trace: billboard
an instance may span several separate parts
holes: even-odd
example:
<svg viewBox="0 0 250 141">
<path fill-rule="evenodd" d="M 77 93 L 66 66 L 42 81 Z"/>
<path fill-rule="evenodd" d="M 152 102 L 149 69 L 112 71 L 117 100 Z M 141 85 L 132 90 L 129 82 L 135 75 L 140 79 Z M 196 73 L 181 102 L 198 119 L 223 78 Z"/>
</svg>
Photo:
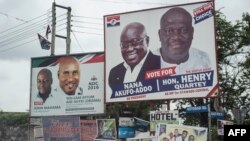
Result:
<svg viewBox="0 0 250 141">
<path fill-rule="evenodd" d="M 80 121 L 81 127 L 81 141 L 94 141 L 97 134 L 97 129 L 96 120 L 82 120 Z"/>
<path fill-rule="evenodd" d="M 86 54 L 79 54 L 64 56 L 55 56 L 47 57 L 31 58 L 31 72 L 30 113 L 31 116 L 47 116 L 70 115 L 79 115 L 100 114 L 104 113 L 104 74 L 102 70 L 104 70 L 104 53 L 90 53 Z"/>
<path fill-rule="evenodd" d="M 167 140 L 186 141 L 188 140 L 189 141 L 207 141 L 207 128 L 203 127 L 189 126 L 178 125 L 166 124 L 162 124 L 160 123 L 157 127 L 157 135 L 159 135 L 158 138 L 159 141 L 166 139 Z"/>
<path fill-rule="evenodd" d="M 80 141 L 81 137 L 80 116 L 59 116 L 57 117 L 42 117 L 43 131 L 43 133 L 44 141 Z"/>
<path fill-rule="evenodd" d="M 112 140 L 116 140 L 117 136 L 116 127 L 116 123 L 115 119 L 98 119 L 96 120 L 97 126 L 97 135 L 95 139 L 96 140 L 102 140 L 100 141 L 107 140 L 105 141 Z"/>
<path fill-rule="evenodd" d="M 214 3 L 210 1 L 202 1 L 204 2 L 193 3 L 182 5 L 177 5 L 124 13 L 113 14 L 104 16 L 105 50 L 105 94 L 106 102 L 118 102 L 167 99 L 192 98 L 214 97 L 218 89 L 216 51 L 215 43 L 214 10 Z"/>
</svg>

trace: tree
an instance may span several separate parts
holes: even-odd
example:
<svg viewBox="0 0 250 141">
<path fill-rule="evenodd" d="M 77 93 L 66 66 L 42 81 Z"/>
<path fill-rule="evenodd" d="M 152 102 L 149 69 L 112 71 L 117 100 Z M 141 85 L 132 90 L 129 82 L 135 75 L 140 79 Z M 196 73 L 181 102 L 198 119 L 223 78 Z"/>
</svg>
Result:
<svg viewBox="0 0 250 141">
<path fill-rule="evenodd" d="M 238 21 L 234 24 L 228 22 L 223 14 L 217 11 L 216 20 L 216 30 L 217 34 L 216 38 L 218 50 L 219 77 L 220 89 L 220 93 L 223 106 L 226 113 L 231 110 L 237 108 L 235 109 L 240 109 L 248 107 L 250 103 L 250 85 L 249 87 L 250 81 L 249 77 L 250 75 L 250 51 L 249 47 L 250 41 L 250 17 L 248 13 L 243 13 L 242 20 Z M 249 112 L 249 107 L 247 111 Z"/>
<path fill-rule="evenodd" d="M 28 118 L 29 117 L 28 113 L 16 113 L 2 112 L 1 110 L 0 115 L 0 141 L 5 140 L 3 141 L 12 140 L 10 139 L 15 140 L 15 138 L 18 138 L 20 140 L 27 140 L 28 138 Z"/>
</svg>

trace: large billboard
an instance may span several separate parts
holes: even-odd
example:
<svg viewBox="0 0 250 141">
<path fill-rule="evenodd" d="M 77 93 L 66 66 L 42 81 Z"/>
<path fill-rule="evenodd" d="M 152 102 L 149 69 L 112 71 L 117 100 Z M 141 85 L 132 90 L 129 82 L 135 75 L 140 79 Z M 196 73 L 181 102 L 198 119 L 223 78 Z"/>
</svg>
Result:
<svg viewBox="0 0 250 141">
<path fill-rule="evenodd" d="M 104 53 L 90 53 L 86 54 L 79 54 L 64 56 L 55 56 L 47 57 L 31 58 L 31 73 L 30 112 L 31 116 L 42 116 L 75 115 L 104 114 L 104 74 L 102 70 L 104 70 Z"/>
<path fill-rule="evenodd" d="M 210 1 L 204 1 L 197 3 L 193 3 L 156 8 L 109 15 L 104 15 L 105 37 L 105 94 L 106 102 L 136 101 L 145 100 L 173 99 L 186 98 L 195 98 L 214 97 L 218 89 L 217 66 L 215 40 L 214 3 Z"/>
</svg>

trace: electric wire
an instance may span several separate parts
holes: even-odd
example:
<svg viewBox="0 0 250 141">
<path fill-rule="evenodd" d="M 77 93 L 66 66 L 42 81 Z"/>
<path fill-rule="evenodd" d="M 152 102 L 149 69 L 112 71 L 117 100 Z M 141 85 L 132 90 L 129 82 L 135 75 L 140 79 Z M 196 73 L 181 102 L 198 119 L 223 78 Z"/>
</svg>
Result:
<svg viewBox="0 0 250 141">
<path fill-rule="evenodd" d="M 13 34 L 8 38 L 4 40 L 3 41 L 0 37 L 1 41 L 0 39 L 0 45 L 2 45 L 6 43 L 4 42 L 9 42 L 14 40 L 14 42 L 17 38 L 22 37 L 26 37 L 24 36 L 28 34 L 29 36 L 31 32 L 32 34 L 33 32 L 41 29 L 41 27 L 43 27 L 47 25 L 46 23 L 42 23 L 40 24 L 39 24 L 33 27 L 34 28 L 29 28 L 28 30 L 24 30 L 21 32 L 14 34 L 16 35 Z"/>
<path fill-rule="evenodd" d="M 78 33 L 89 34 L 98 35 L 102 35 L 104 34 L 97 33 L 87 32 L 83 31 L 79 31 L 71 30 L 73 32 Z"/>
<path fill-rule="evenodd" d="M 76 17 L 79 18 L 86 18 L 91 19 L 102 20 L 102 18 L 93 17 L 81 16 L 76 15 L 72 15 L 72 18 Z"/>
<path fill-rule="evenodd" d="M 0 54 L 11 50 L 17 48 L 18 48 L 29 43 L 33 42 L 37 40 L 39 41 L 39 40 L 36 36 L 36 38 L 23 43 L 10 47 L 6 49 L 0 50 Z M 66 29 L 64 28 L 56 31 L 59 32 L 61 32 L 59 31 Z"/>
<path fill-rule="evenodd" d="M 47 15 L 51 15 L 52 14 L 45 13 L 26 22 L 10 28 L 2 31 L 0 33 L 0 50 L 1 48 L 0 53 L 7 52 L 5 51 L 11 50 L 20 46 L 27 44 L 36 40 L 38 40 L 37 35 L 37 33 L 42 33 L 45 31 L 46 27 L 51 21 L 52 20 L 51 16 Z M 72 19 L 77 19 L 77 20 L 72 20 L 72 23 L 82 23 L 92 25 L 103 25 L 102 23 L 92 22 L 88 22 L 79 20 L 78 19 L 85 18 L 102 21 L 101 18 L 90 17 L 80 16 L 73 16 L 74 18 Z M 83 50 L 77 37 L 74 33 L 80 33 L 96 35 L 104 35 L 102 34 L 96 33 L 83 31 L 79 31 L 71 30 L 72 33 L 77 43 L 81 50 Z M 67 22 L 63 22 L 68 17 L 59 18 L 67 14 L 64 13 L 56 17 L 57 18 L 56 23 L 56 28 L 60 27 L 67 24 Z M 79 28 L 93 29 L 98 30 L 102 30 L 101 28 L 86 26 L 76 25 L 72 25 L 72 27 Z M 56 32 L 60 32 L 67 29 L 64 27 L 59 30 L 56 30 Z M 10 45 L 15 44 L 17 43 L 21 44 L 15 45 L 10 47 Z M 41 19 L 41 18 L 46 15 L 48 16 L 46 18 Z M 33 39 L 26 42 L 23 41 L 25 41 L 32 38 Z M 21 43 L 19 42 L 23 42 L 24 43 Z M 60 23 L 62 24 L 57 24 Z"/>
<path fill-rule="evenodd" d="M 32 42 L 39 39 L 36 39 L 38 38 L 34 39 L 30 41 L 25 42 L 21 44 L 15 45 L 17 46 L 10 47 L 6 49 L 0 50 L 0 53 L 3 53 L 16 48 L 20 47 L 24 45 Z"/>
<path fill-rule="evenodd" d="M 8 44 L 10 43 L 10 44 L 15 42 L 19 42 L 20 40 L 25 39 L 29 37 L 37 34 L 41 28 L 37 28 L 35 27 L 47 26 L 48 20 L 47 22 L 45 21 L 45 22 L 38 24 L 38 22 L 36 24 L 35 23 L 33 27 L 29 25 L 24 27 L 28 27 L 22 30 L 20 29 L 10 33 L 13 33 L 15 34 L 12 34 L 8 36 L 5 35 L 5 37 L 10 37 L 5 40 L 0 40 L 0 44 L 2 48 L 3 47 Z M 67 18 L 62 18 L 57 22 L 59 23 Z M 59 27 L 66 24 L 64 23 L 56 26 L 57 27 Z M 60 17 L 64 15 L 66 14 L 61 14 L 63 15 L 57 16 Z M 39 21 L 39 22 L 46 20 L 44 19 L 42 20 Z M 36 32 L 36 33 L 32 33 L 32 32 Z M 18 33 L 15 33 L 13 32 L 17 32 Z M 0 38 L 1 39 L 2 39 L 4 38 Z M 44 30 L 43 28 L 42 30 Z M 28 33 L 28 37 L 27 35 Z M 27 30 L 28 29 L 30 30 Z"/>
<path fill-rule="evenodd" d="M 73 22 L 80 23 L 91 24 L 100 25 L 104 25 L 102 23 L 90 22 L 83 21 L 75 20 L 70 20 Z"/>
<path fill-rule="evenodd" d="M 84 26 L 72 25 L 72 28 L 76 27 L 76 28 L 89 29 L 100 30 L 104 30 L 101 28 L 90 27 Z"/>
<path fill-rule="evenodd" d="M 80 44 L 73 31 L 72 32 L 72 33 L 78 45 L 82 52 L 84 52 Z"/>
<path fill-rule="evenodd" d="M 19 21 L 21 21 L 27 23 L 28 21 L 21 18 L 16 17 L 3 12 L 0 12 L 1 15 L 5 15 L 4 16 L 13 18 Z"/>
<path fill-rule="evenodd" d="M 0 38 L 1 39 L 5 37 L 10 36 L 13 34 L 20 32 L 23 32 L 21 31 L 26 30 L 32 27 L 37 25 L 38 23 L 39 25 L 40 26 L 39 22 L 40 23 L 41 22 L 45 23 L 42 21 L 48 22 L 44 20 L 47 20 L 47 18 L 45 18 L 41 20 L 37 22 L 35 23 L 37 24 L 32 23 L 25 26 L 20 29 L 18 29 L 7 34 L 1 35 Z"/>
<path fill-rule="evenodd" d="M 0 31 L 0 34 L 2 34 L 10 30 L 12 30 L 16 28 L 25 24 L 26 24 L 28 23 L 23 23 L 21 24 L 20 24 L 16 26 L 10 28 L 3 31 Z M 27 22 L 29 23 L 30 22 L 35 20 L 45 15 L 47 15 L 47 13 L 44 14 L 39 16 L 32 19 Z"/>
</svg>

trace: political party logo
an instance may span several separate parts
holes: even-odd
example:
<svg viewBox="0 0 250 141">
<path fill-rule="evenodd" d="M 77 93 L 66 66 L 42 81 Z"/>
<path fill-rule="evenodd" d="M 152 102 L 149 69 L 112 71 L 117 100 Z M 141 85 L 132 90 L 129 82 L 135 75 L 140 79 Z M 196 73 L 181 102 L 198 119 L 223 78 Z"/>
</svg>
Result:
<svg viewBox="0 0 250 141">
<path fill-rule="evenodd" d="M 99 86 L 97 77 L 94 75 L 93 75 L 90 80 L 89 82 L 88 89 L 89 90 L 95 90 L 99 89 Z"/>
<path fill-rule="evenodd" d="M 107 27 L 112 27 L 121 25 L 120 24 L 120 16 L 118 15 L 113 15 L 115 16 L 111 16 L 107 17 Z"/>
<path fill-rule="evenodd" d="M 193 10 L 193 12 L 194 18 L 193 16 L 195 23 L 195 24 L 200 23 L 198 22 L 204 21 L 204 20 L 209 18 L 213 16 L 213 8 L 214 10 L 213 3 L 211 2 L 206 4 L 205 4 L 200 7 L 197 8 Z"/>
</svg>

